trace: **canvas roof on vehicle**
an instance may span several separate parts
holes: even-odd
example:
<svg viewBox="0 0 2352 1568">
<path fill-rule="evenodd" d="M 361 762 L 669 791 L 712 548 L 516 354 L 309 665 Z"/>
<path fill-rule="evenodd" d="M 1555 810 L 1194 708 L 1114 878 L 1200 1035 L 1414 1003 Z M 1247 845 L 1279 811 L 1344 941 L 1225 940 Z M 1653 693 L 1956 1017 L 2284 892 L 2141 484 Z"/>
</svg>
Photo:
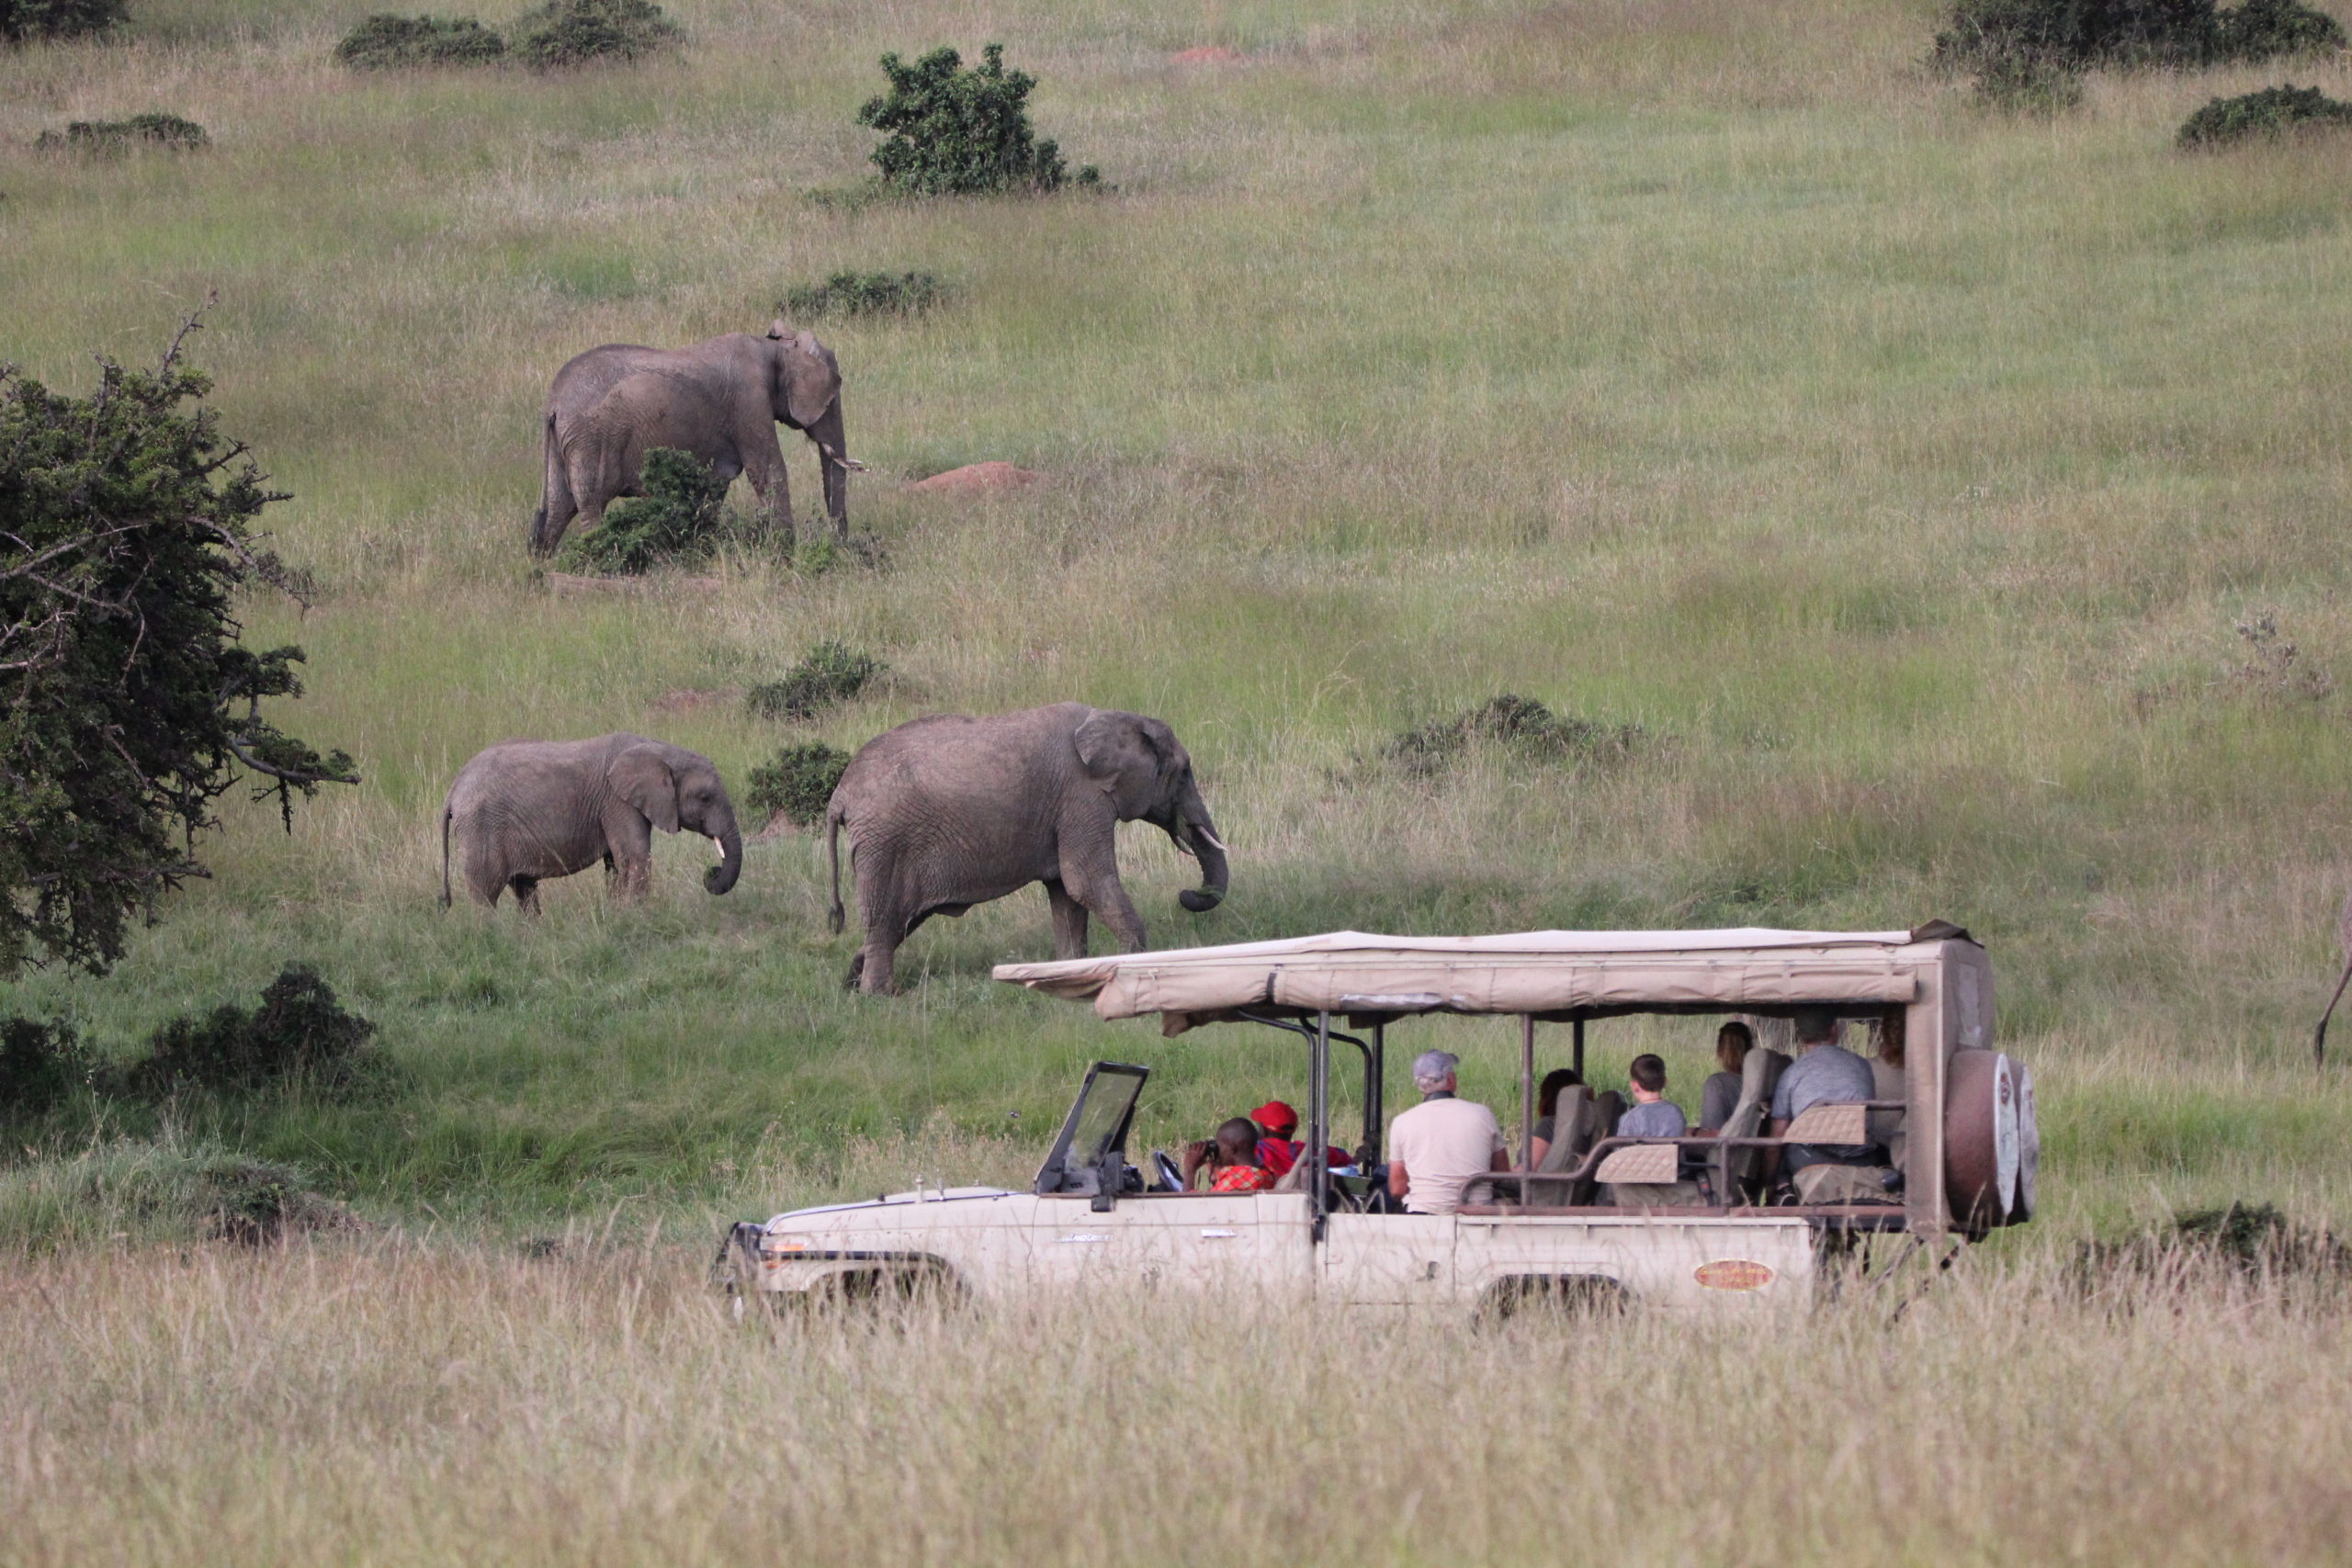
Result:
<svg viewBox="0 0 2352 1568">
<path fill-rule="evenodd" d="M 1343 931 L 1287 940 L 996 966 L 994 978 L 1073 999 L 1090 999 L 1106 1021 L 1159 1013 L 1166 1034 L 1253 1010 L 1294 1015 L 1329 1011 L 1363 1020 L 1438 1011 L 1479 1014 L 1587 1014 L 1659 1009 L 1774 1010 L 1807 1004 L 1881 1006 L 1908 1003 L 1917 992 L 1916 967 L 1934 959 L 1933 945 L 1968 933 L 1939 920 L 1909 931 L 1832 932 L 1758 929 L 1644 931 L 1543 931 L 1468 937 L 1405 937 Z"/>
</svg>

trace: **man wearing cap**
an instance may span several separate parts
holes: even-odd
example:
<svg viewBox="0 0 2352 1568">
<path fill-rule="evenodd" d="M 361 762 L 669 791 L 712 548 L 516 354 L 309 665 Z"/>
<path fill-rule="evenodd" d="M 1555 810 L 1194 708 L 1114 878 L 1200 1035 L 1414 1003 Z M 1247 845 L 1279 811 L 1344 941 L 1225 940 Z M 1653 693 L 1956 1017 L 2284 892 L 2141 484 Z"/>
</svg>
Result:
<svg viewBox="0 0 2352 1568">
<path fill-rule="evenodd" d="M 1875 1079 L 1869 1063 L 1834 1043 L 1838 1022 L 1831 1009 L 1806 1007 L 1794 1015 L 1797 1058 L 1783 1071 L 1774 1090 L 1770 1107 L 1770 1135 L 1780 1138 L 1796 1117 L 1814 1104 L 1866 1101 L 1874 1097 Z M 1883 1164 L 1883 1156 L 1874 1145 L 1851 1146 L 1795 1145 L 1770 1151 L 1782 1158 L 1784 1169 L 1792 1176 L 1811 1167 L 1826 1165 L 1871 1166 Z"/>
<path fill-rule="evenodd" d="M 1285 1102 L 1272 1100 L 1250 1112 L 1249 1118 L 1256 1123 L 1262 1134 L 1256 1147 L 1260 1164 L 1277 1179 L 1288 1173 L 1303 1150 L 1303 1144 L 1293 1137 L 1299 1119 L 1296 1111 Z M 1353 1162 L 1345 1150 L 1327 1145 L 1327 1164 L 1334 1168 L 1343 1168 Z"/>
<path fill-rule="evenodd" d="M 1457 1055 L 1435 1050 L 1419 1055 L 1413 1064 L 1414 1082 L 1424 1102 L 1397 1115 L 1390 1128 L 1388 1190 L 1412 1213 L 1446 1214 L 1458 1211 L 1464 1185 L 1475 1176 L 1509 1169 L 1509 1159 L 1499 1125 L 1490 1108 L 1456 1098 Z"/>
</svg>

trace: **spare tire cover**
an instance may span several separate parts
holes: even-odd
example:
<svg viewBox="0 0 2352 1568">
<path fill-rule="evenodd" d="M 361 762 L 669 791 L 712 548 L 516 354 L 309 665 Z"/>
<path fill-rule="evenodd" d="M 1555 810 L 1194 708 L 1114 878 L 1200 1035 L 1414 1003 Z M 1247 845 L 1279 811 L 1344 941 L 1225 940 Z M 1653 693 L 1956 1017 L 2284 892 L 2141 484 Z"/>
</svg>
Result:
<svg viewBox="0 0 2352 1568">
<path fill-rule="evenodd" d="M 1945 1122 L 1948 1201 L 1954 1217 L 1973 1230 L 2008 1224 L 2017 1195 L 2020 1159 L 2020 1122 L 2015 1077 L 2007 1056 L 1986 1049 L 1955 1051 L 1948 1065 Z"/>
</svg>

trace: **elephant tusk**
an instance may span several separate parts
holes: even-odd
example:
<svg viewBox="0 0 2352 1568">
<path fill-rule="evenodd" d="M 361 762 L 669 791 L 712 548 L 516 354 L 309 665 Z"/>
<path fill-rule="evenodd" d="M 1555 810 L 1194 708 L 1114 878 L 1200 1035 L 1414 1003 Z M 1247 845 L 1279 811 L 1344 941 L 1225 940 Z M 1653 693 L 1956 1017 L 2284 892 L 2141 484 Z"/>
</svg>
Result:
<svg viewBox="0 0 2352 1568">
<path fill-rule="evenodd" d="M 1227 846 L 1212 832 L 1199 824 L 1193 824 L 1192 830 L 1195 836 L 1204 840 L 1220 852 L 1230 853 Z"/>
<path fill-rule="evenodd" d="M 718 851 L 719 860 L 723 863 L 727 858 L 727 852 L 724 840 L 713 835 L 710 840 Z"/>
</svg>

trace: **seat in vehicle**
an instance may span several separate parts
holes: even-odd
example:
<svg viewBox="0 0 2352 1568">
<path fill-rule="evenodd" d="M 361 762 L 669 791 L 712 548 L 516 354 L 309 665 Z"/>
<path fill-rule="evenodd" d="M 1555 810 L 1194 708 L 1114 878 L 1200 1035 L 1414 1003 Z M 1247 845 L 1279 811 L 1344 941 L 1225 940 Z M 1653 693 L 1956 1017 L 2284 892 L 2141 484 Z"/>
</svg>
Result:
<svg viewBox="0 0 2352 1568">
<path fill-rule="evenodd" d="M 1724 1138 L 1752 1138 L 1759 1135 L 1779 1078 L 1792 1059 L 1777 1050 L 1759 1045 L 1751 1049 L 1744 1061 L 1739 1098 L 1720 1134 Z M 1717 1183 L 1723 1202 L 1736 1202 L 1750 1187 L 1761 1179 L 1763 1150 L 1752 1147 L 1727 1147 L 1721 1152 Z"/>
</svg>

